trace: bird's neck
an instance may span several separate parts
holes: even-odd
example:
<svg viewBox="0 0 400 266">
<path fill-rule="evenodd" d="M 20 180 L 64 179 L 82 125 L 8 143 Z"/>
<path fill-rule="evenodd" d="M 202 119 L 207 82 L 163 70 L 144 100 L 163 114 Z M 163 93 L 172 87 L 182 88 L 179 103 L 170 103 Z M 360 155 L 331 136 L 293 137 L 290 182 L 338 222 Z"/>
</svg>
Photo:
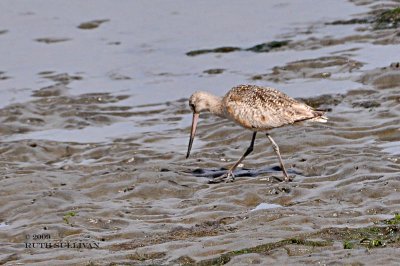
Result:
<svg viewBox="0 0 400 266">
<path fill-rule="evenodd" d="M 222 102 L 222 98 L 214 95 L 210 95 L 210 96 L 208 99 L 209 107 L 209 111 L 213 114 L 222 117 L 224 117 Z"/>
</svg>

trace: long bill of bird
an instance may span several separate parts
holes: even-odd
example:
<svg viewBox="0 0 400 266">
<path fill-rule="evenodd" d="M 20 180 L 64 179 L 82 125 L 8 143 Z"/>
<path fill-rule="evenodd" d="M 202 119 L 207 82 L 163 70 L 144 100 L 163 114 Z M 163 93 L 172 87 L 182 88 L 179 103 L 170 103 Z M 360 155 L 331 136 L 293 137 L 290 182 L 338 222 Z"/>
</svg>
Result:
<svg viewBox="0 0 400 266">
<path fill-rule="evenodd" d="M 189 142 L 188 149 L 186 157 L 186 160 L 189 157 L 192 146 L 193 141 L 195 136 L 196 129 L 199 116 L 199 113 L 196 113 L 194 110 L 193 114 L 191 130 Z"/>
</svg>

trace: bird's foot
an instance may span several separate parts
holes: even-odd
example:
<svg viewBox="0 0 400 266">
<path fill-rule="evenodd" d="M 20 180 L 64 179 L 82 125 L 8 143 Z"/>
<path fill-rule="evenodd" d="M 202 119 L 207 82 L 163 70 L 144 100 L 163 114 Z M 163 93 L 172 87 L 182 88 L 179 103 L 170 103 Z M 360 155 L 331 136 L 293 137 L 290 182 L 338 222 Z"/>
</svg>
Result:
<svg viewBox="0 0 400 266">
<path fill-rule="evenodd" d="M 232 171 L 228 171 L 228 172 L 224 174 L 221 176 L 217 177 L 213 179 L 208 182 L 210 184 L 215 184 L 223 182 L 225 180 L 226 183 L 232 182 L 236 179 L 235 178 Z"/>
<path fill-rule="evenodd" d="M 234 172 L 229 171 L 228 175 L 225 181 L 225 183 L 235 182 L 233 181 L 235 181 L 235 177 L 233 173 Z"/>
</svg>

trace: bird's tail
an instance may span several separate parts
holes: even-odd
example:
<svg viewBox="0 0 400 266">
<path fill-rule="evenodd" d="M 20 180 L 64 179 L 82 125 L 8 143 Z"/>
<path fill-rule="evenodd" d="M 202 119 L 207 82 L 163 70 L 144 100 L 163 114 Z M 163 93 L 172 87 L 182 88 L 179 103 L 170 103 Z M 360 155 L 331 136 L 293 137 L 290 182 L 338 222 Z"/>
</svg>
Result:
<svg viewBox="0 0 400 266">
<path fill-rule="evenodd" d="M 308 120 L 312 122 L 326 123 L 328 119 L 325 115 L 325 111 L 317 110 L 313 111 L 313 112 L 315 116 L 314 118 L 310 119 Z"/>
</svg>

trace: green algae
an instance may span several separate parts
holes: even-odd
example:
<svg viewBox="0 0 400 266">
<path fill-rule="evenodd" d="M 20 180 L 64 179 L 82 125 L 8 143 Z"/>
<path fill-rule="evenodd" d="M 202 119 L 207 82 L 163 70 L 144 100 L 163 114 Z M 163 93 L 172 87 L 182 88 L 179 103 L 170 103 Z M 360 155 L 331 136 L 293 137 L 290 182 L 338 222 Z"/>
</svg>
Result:
<svg viewBox="0 0 400 266">
<path fill-rule="evenodd" d="M 331 22 L 325 23 L 325 25 L 343 25 L 366 24 L 373 24 L 372 30 L 393 29 L 397 29 L 400 24 L 400 7 L 396 7 L 396 8 L 384 10 L 368 16 L 364 18 L 355 18 L 347 20 L 338 20 Z"/>
<path fill-rule="evenodd" d="M 292 244 L 305 246 L 318 247 L 332 246 L 332 241 L 316 241 L 308 240 L 301 238 L 291 238 L 287 239 L 281 241 L 270 243 L 263 244 L 256 246 L 228 252 L 221 255 L 219 257 L 202 261 L 189 265 L 205 266 L 214 265 L 223 265 L 229 262 L 232 257 L 245 254 L 254 253 L 263 253 L 288 245 Z"/>
<path fill-rule="evenodd" d="M 344 241 L 343 244 L 343 248 L 346 249 L 353 249 L 354 245 L 355 244 L 349 241 Z"/>
<path fill-rule="evenodd" d="M 388 10 L 386 10 L 379 14 L 375 21 L 375 24 L 374 29 L 394 29 L 400 26 L 400 7 L 399 7 Z"/>
<path fill-rule="evenodd" d="M 344 249 L 377 248 L 383 248 L 392 245 L 398 245 L 400 242 L 400 227 L 386 222 L 389 221 L 393 221 L 400 222 L 400 215 L 396 214 L 394 218 L 392 219 L 380 222 L 380 225 L 360 228 L 327 228 L 315 233 L 307 234 L 300 237 L 287 239 L 276 242 L 263 244 L 248 248 L 232 251 L 222 254 L 218 257 L 197 262 L 198 263 L 188 263 L 187 265 L 209 266 L 210 265 L 223 265 L 229 262 L 233 257 L 245 254 L 254 253 L 265 253 L 272 250 L 290 245 L 296 245 L 316 247 L 325 247 L 332 246 L 334 242 L 341 241 Z M 318 241 L 309 239 L 316 239 L 314 238 L 323 239 Z"/>
<path fill-rule="evenodd" d="M 392 225 L 399 224 L 400 222 L 400 214 L 398 213 L 396 213 L 393 218 L 383 221 L 387 224 Z"/>
<path fill-rule="evenodd" d="M 68 224 L 70 224 L 69 218 L 76 216 L 76 212 L 71 211 L 67 213 L 63 216 L 63 218 L 64 222 Z"/>
</svg>

